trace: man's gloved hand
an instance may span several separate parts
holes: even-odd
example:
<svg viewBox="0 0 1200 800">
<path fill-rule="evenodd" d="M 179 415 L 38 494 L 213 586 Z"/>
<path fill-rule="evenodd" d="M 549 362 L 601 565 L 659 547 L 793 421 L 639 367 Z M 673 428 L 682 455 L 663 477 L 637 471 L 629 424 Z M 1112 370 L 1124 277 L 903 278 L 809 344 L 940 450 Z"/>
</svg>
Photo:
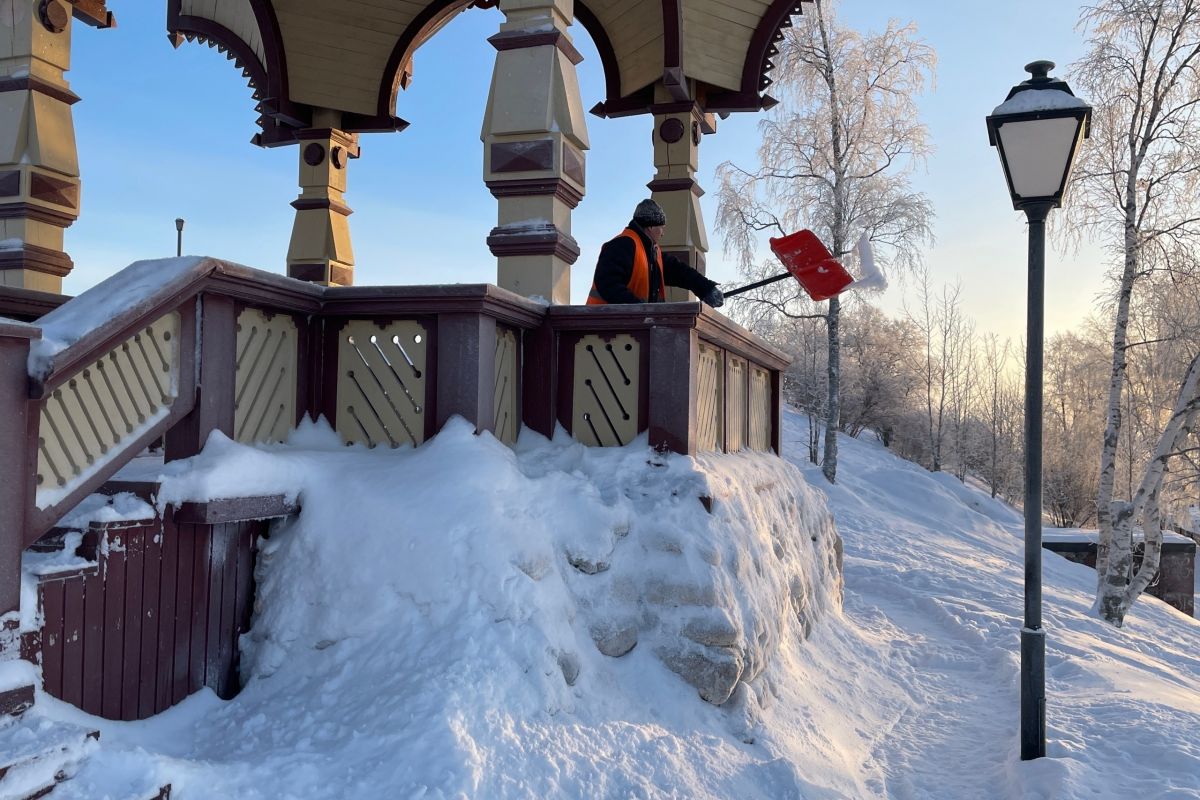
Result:
<svg viewBox="0 0 1200 800">
<path fill-rule="evenodd" d="M 705 303 L 714 308 L 718 308 L 724 305 L 724 298 L 723 294 L 718 287 L 714 286 L 700 299 Z"/>
</svg>

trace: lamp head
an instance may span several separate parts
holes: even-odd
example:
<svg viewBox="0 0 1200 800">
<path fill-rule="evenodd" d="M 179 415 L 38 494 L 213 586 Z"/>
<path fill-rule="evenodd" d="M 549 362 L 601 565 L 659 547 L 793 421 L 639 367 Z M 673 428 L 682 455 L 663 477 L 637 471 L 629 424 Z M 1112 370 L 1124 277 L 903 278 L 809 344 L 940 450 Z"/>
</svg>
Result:
<svg viewBox="0 0 1200 800">
<path fill-rule="evenodd" d="M 1031 77 L 1012 88 L 1003 102 L 986 119 L 990 143 L 998 149 L 1014 207 L 1018 209 L 1036 204 L 1048 203 L 1060 208 L 1069 182 L 1070 172 L 1081 142 L 1089 136 L 1092 107 L 1075 96 L 1065 81 L 1048 75 L 1055 65 L 1051 61 L 1039 60 L 1025 66 Z"/>
</svg>

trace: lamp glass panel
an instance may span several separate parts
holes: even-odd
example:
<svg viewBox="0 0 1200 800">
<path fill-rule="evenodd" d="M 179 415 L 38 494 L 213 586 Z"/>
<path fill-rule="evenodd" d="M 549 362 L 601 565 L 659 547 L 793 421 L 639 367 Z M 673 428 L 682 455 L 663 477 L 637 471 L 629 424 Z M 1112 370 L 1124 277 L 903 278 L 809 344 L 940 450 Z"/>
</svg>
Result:
<svg viewBox="0 0 1200 800">
<path fill-rule="evenodd" d="M 1021 198 L 1051 197 L 1057 193 L 1063 185 L 1074 143 L 1081 129 L 1081 121 L 1074 116 L 1003 123 L 998 130 L 1013 190 Z"/>
</svg>

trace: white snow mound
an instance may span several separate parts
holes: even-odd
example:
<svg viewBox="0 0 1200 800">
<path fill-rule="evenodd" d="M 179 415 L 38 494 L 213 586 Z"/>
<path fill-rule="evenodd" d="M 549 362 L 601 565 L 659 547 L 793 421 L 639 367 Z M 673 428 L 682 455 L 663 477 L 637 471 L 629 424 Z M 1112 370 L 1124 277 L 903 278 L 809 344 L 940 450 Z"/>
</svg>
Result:
<svg viewBox="0 0 1200 800">
<path fill-rule="evenodd" d="M 768 455 L 659 456 L 642 441 L 617 450 L 588 448 L 570 440 L 524 435 L 515 451 L 456 418 L 423 447 L 392 450 L 345 447 L 325 424 L 305 426 L 288 446 L 246 447 L 214 434 L 202 456 L 169 466 L 158 503 L 277 492 L 297 498 L 303 509 L 293 522 L 277 527 L 260 551 L 255 624 L 243 641 L 243 693 L 198 732 L 207 759 L 226 761 L 252 737 L 247 767 L 272 774 L 272 797 L 538 797 L 649 796 L 664 778 L 694 786 L 687 796 L 745 796 L 746 776 L 705 768 L 710 758 L 752 770 L 752 797 L 773 797 L 777 778 L 794 787 L 792 769 L 738 750 L 757 736 L 762 712 L 782 675 L 774 662 L 781 647 L 799 647 L 822 615 L 836 614 L 841 602 L 841 543 L 823 500 L 789 463 Z M 246 796 L 246 776 L 226 763 L 220 777 L 205 773 L 201 796 Z M 579 760 L 581 751 L 608 752 L 614 759 Z M 656 763 L 662 775 L 646 774 L 646 763 Z"/>
</svg>

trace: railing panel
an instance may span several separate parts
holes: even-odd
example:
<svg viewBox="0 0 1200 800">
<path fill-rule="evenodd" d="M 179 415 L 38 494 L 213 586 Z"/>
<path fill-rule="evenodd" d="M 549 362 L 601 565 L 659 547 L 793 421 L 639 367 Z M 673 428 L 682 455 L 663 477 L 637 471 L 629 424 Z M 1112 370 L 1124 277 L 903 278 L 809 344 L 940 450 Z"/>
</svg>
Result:
<svg viewBox="0 0 1200 800">
<path fill-rule="evenodd" d="M 772 422 L 772 408 L 771 375 L 767 370 L 757 365 L 751 365 L 749 388 L 749 437 L 748 446 L 752 449 L 760 451 L 769 451 L 773 448 L 771 442 Z"/>
<path fill-rule="evenodd" d="M 167 415 L 178 393 L 180 360 L 179 355 L 180 314 L 172 311 L 129 337 L 53 389 L 41 403 L 39 426 L 36 504 L 41 510 L 53 506 L 106 464 L 109 453 L 136 439 Z"/>
<path fill-rule="evenodd" d="M 581 337 L 574 347 L 574 377 L 572 415 L 572 430 L 575 438 L 590 446 L 621 446 L 633 440 L 639 429 L 639 404 L 641 347 L 636 338 L 628 333 L 605 336 L 592 334 Z"/>
<path fill-rule="evenodd" d="M 337 354 L 336 427 L 344 442 L 397 447 L 407 444 L 418 445 L 425 439 L 428 332 L 423 324 L 412 319 L 380 324 L 367 320 L 352 320 L 339 331 Z"/>
<path fill-rule="evenodd" d="M 497 332 L 494 365 L 495 372 L 494 391 L 494 426 L 495 436 L 501 441 L 511 445 L 516 441 L 520 427 L 518 356 L 518 338 L 514 330 L 498 327 Z"/>
<path fill-rule="evenodd" d="M 727 405 L 726 413 L 727 417 L 726 452 L 735 452 L 747 446 L 748 434 L 747 426 L 748 408 L 747 363 L 745 359 L 730 355 L 727 358 L 727 385 L 726 389 Z"/>
<path fill-rule="evenodd" d="M 722 449 L 723 425 L 723 415 L 725 387 L 722 350 L 701 341 L 698 346 L 698 364 L 696 408 L 697 420 L 697 451 L 718 451 Z"/>
<path fill-rule="evenodd" d="M 293 428 L 296 417 L 298 340 L 296 323 L 290 316 L 281 314 L 270 316 L 257 309 L 247 308 L 239 314 L 237 324 L 234 413 L 234 438 L 241 442 L 282 441 Z"/>
</svg>

